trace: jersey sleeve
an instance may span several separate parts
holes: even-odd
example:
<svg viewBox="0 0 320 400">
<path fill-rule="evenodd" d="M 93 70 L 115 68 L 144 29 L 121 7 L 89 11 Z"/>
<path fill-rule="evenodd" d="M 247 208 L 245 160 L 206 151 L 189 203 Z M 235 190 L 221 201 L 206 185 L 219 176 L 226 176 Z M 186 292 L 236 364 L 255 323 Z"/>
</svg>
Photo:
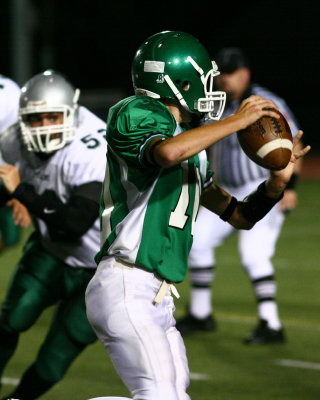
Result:
<svg viewBox="0 0 320 400">
<path fill-rule="evenodd" d="M 15 82 L 8 78 L 0 77 L 0 134 L 4 132 L 7 128 L 18 121 L 18 115 L 20 92 L 20 88 Z"/>
<path fill-rule="evenodd" d="M 130 162 L 139 164 L 142 166 L 146 166 L 144 159 L 144 153 L 150 141 L 157 137 L 168 138 L 173 136 L 176 128 L 176 122 L 174 118 L 167 108 L 158 100 L 140 96 L 124 104 L 118 112 L 116 116 L 111 116 L 110 121 L 108 118 L 107 139 L 108 145 L 121 157 Z"/>
<path fill-rule="evenodd" d="M 65 178 L 69 185 L 74 188 L 92 182 L 103 182 L 105 173 L 106 163 L 105 151 L 101 152 L 96 151 L 90 154 L 93 158 L 86 157 L 86 152 L 81 153 L 82 159 L 78 157 L 72 160 L 69 159 L 67 163 L 65 163 L 63 170 Z"/>
<path fill-rule="evenodd" d="M 106 163 L 106 157 L 107 145 L 104 139 L 102 138 L 98 146 L 94 149 L 86 147 L 85 143 L 80 140 L 67 150 L 69 150 L 66 161 L 63 166 L 64 177 L 71 187 L 77 187 L 92 182 L 103 182 L 105 173 Z"/>
<path fill-rule="evenodd" d="M 56 163 L 61 163 L 65 180 L 72 187 L 77 187 L 92 182 L 103 182 L 105 173 L 107 145 L 104 135 L 106 123 L 100 119 L 83 107 L 80 107 L 80 124 L 77 130 L 76 136 L 70 145 L 64 147 L 57 155 Z M 59 158 L 61 153 L 61 159 Z"/>
</svg>

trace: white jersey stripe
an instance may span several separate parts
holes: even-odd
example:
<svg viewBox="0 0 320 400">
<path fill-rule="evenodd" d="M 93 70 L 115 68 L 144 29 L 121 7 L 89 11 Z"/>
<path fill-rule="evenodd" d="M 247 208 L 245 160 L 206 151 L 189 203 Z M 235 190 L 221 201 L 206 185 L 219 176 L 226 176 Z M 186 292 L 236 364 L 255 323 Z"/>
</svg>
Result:
<svg viewBox="0 0 320 400">
<path fill-rule="evenodd" d="M 135 185 L 128 180 L 128 166 L 126 162 L 114 152 L 112 153 L 116 158 L 119 165 L 122 185 L 127 194 L 127 204 L 129 212 L 127 216 L 117 225 L 116 234 L 121 233 L 110 246 L 107 253 L 117 255 L 117 251 L 121 252 L 121 260 L 134 265 L 139 250 L 145 217 L 149 199 L 158 180 L 157 178 L 149 189 L 142 193 L 138 189 Z M 105 199 L 106 208 L 109 206 Z M 134 209 L 136 213 L 129 213 Z"/>
<path fill-rule="evenodd" d="M 111 214 L 114 208 L 114 206 L 110 192 L 110 172 L 107 166 L 106 168 L 105 177 L 103 190 L 104 190 L 103 194 L 104 204 L 105 207 L 102 213 L 101 220 L 102 218 L 101 224 L 100 245 L 102 246 L 110 234 L 111 232 Z"/>
</svg>

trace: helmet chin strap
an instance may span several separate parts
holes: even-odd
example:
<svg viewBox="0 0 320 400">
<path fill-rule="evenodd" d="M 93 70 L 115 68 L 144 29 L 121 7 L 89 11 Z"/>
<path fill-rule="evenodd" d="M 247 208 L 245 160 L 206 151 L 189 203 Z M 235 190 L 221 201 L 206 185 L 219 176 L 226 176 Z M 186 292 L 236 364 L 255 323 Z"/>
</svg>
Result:
<svg viewBox="0 0 320 400">
<path fill-rule="evenodd" d="M 188 56 L 187 59 L 187 61 L 191 63 L 191 64 L 198 73 L 199 73 L 200 77 L 201 80 L 204 85 L 205 83 L 205 78 L 203 69 L 195 62 L 191 56 Z"/>
<path fill-rule="evenodd" d="M 73 99 L 73 103 L 76 104 L 77 104 L 80 96 L 80 89 L 77 88 L 75 91 Z"/>
</svg>

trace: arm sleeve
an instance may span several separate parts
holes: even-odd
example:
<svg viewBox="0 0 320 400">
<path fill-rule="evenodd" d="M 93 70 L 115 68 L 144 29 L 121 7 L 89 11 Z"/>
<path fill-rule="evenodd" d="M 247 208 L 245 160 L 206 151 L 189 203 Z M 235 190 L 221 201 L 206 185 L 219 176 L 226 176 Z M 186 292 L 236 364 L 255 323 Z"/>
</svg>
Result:
<svg viewBox="0 0 320 400">
<path fill-rule="evenodd" d="M 0 180 L 0 207 L 4 206 L 8 200 L 10 200 L 11 197 L 10 196 L 3 185 L 2 184 Z"/>
<path fill-rule="evenodd" d="M 58 199 L 47 198 L 46 196 L 37 194 L 31 187 L 22 183 L 18 186 L 12 196 L 16 198 L 27 207 L 30 213 L 46 222 L 49 227 L 55 230 L 58 235 L 66 235 L 70 239 L 76 239 L 83 235 L 93 224 L 99 215 L 99 202 L 102 185 L 101 182 L 91 182 L 75 188 L 73 193 L 65 204 Z"/>
</svg>

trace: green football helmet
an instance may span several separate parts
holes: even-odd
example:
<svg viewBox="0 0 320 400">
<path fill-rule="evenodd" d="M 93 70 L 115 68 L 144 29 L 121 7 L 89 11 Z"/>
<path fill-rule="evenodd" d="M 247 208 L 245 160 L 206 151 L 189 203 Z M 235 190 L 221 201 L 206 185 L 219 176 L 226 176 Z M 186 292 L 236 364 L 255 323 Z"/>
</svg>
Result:
<svg viewBox="0 0 320 400">
<path fill-rule="evenodd" d="M 214 91 L 213 85 L 214 77 L 220 74 L 216 63 L 211 60 L 207 51 L 197 38 L 187 33 L 178 31 L 164 31 L 147 38 L 136 52 L 132 65 L 132 78 L 135 94 L 149 96 L 155 98 L 165 98 L 176 99 L 189 112 L 200 115 L 206 113 L 210 119 L 219 120 L 223 112 L 226 95 L 221 91 Z"/>
</svg>

